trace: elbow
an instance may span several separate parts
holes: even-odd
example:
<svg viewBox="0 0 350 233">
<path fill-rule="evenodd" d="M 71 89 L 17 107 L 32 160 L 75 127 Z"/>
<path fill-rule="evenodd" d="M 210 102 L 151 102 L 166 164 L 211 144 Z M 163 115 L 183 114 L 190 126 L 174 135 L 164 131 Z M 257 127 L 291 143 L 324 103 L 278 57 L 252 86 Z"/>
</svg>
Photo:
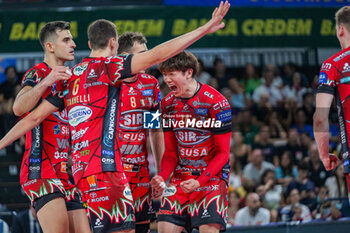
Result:
<svg viewBox="0 0 350 233">
<path fill-rule="evenodd" d="M 21 116 L 25 113 L 20 109 L 22 108 L 19 108 L 15 103 L 12 108 L 14 115 L 19 117 L 20 116 Z"/>
</svg>

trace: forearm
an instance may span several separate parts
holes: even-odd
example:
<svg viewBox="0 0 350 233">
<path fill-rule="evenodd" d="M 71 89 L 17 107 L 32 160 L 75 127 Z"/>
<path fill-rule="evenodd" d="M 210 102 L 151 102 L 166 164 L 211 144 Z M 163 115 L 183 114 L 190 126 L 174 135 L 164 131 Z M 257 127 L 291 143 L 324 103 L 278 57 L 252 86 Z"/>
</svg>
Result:
<svg viewBox="0 0 350 233">
<path fill-rule="evenodd" d="M 164 135 L 162 130 L 160 129 L 150 129 L 150 134 L 149 132 L 150 139 L 150 143 L 153 155 L 155 160 L 156 168 L 157 175 L 160 170 L 160 162 L 162 158 L 164 151 Z"/>
<path fill-rule="evenodd" d="M 214 158 L 210 161 L 204 173 L 200 175 L 198 179 L 197 180 L 200 184 L 200 186 L 202 186 L 209 180 L 220 172 L 224 166 L 229 160 L 230 144 L 231 132 L 223 134 L 215 135 L 214 134 L 215 142 L 215 150 L 216 154 Z"/>
<path fill-rule="evenodd" d="M 322 158 L 326 156 L 328 156 L 329 150 L 329 125 L 328 118 L 326 119 L 323 118 L 319 119 L 315 119 L 314 122 L 314 135 L 315 139 L 319 152 L 320 157 Z"/>
<path fill-rule="evenodd" d="M 47 89 L 51 84 L 50 82 L 45 79 L 43 80 L 33 87 L 25 86 L 22 90 L 16 97 L 13 107 L 14 114 L 17 116 L 20 116 L 30 111 L 34 108 L 41 98 Z"/>
</svg>

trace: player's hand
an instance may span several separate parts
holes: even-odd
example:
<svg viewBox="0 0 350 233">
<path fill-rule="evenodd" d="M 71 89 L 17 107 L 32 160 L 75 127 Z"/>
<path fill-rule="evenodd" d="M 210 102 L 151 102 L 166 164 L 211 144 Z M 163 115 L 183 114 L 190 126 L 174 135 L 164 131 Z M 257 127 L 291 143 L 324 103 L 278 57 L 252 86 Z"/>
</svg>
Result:
<svg viewBox="0 0 350 233">
<path fill-rule="evenodd" d="M 194 179 L 191 179 L 184 181 L 180 183 L 180 186 L 184 193 L 190 193 L 194 191 L 196 189 L 200 187 L 200 185 L 198 181 Z"/>
<path fill-rule="evenodd" d="M 68 80 L 71 76 L 72 74 L 69 68 L 70 67 L 62 66 L 57 66 L 52 69 L 52 70 L 45 80 L 46 80 L 50 83 L 48 84 L 51 85 L 60 80 Z"/>
<path fill-rule="evenodd" d="M 158 175 L 156 175 L 151 179 L 152 193 L 153 197 L 157 198 L 162 195 L 163 192 L 165 187 L 166 187 L 165 183 L 162 177 Z"/>
<path fill-rule="evenodd" d="M 224 17 L 227 13 L 230 7 L 230 3 L 226 0 L 225 3 L 222 1 L 221 2 L 218 8 L 217 6 L 212 14 L 212 17 L 210 21 L 207 22 L 206 26 L 208 26 L 208 33 L 212 33 L 215 32 L 220 29 L 224 28 L 225 24 L 222 22 L 221 22 Z"/>
<path fill-rule="evenodd" d="M 337 157 L 332 153 L 330 153 L 326 156 L 322 156 L 321 159 L 324 166 L 327 171 L 329 171 L 333 169 L 338 166 L 339 162 Z"/>
</svg>

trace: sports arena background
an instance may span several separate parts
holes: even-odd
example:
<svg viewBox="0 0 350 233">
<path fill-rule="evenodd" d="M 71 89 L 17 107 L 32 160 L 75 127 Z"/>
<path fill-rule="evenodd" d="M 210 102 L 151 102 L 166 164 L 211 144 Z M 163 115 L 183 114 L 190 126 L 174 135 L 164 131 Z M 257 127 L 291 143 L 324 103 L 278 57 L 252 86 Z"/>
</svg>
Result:
<svg viewBox="0 0 350 233">
<path fill-rule="evenodd" d="M 334 13 L 342 6 L 350 4 L 350 0 L 230 0 L 231 8 L 225 18 L 226 27 L 211 35 L 206 36 L 188 49 L 203 61 L 203 71 L 197 79 L 213 86 L 221 91 L 232 105 L 233 119 L 232 156 L 235 162 L 231 173 L 230 193 L 237 193 L 239 197 L 238 207 L 242 208 L 245 203 L 245 194 L 251 191 L 258 191 L 262 185 L 266 190 L 259 193 L 263 201 L 262 206 L 277 214 L 273 222 L 266 226 L 236 227 L 232 216 L 236 210 L 233 201 L 229 208 L 229 227 L 227 232 L 263 232 L 327 232 L 335 228 L 339 232 L 348 232 L 350 209 L 346 196 L 347 191 L 330 194 L 335 184 L 338 190 L 342 190 L 341 178 L 333 172 L 327 173 L 319 162 L 317 152 L 313 148 L 312 117 L 314 110 L 314 96 L 318 81 L 318 73 L 323 60 L 341 50 L 335 34 Z M 17 0 L 0 0 L 0 136 L 2 137 L 17 121 L 12 112 L 12 106 L 23 73 L 29 68 L 43 59 L 43 54 L 38 38 L 39 29 L 47 22 L 55 20 L 70 21 L 72 35 L 77 45 L 75 61 L 68 64 L 70 67 L 89 54 L 86 31 L 89 24 L 100 17 L 113 21 L 116 25 L 119 34 L 129 31 L 141 32 L 147 37 L 149 49 L 167 40 L 192 30 L 205 23 L 210 18 L 213 8 L 220 3 L 216 0 L 131 0 L 127 1 L 109 0 Z M 11 226 L 13 215 L 28 208 L 29 204 L 19 185 L 19 172 L 25 140 L 21 139 L 0 152 L 0 217 Z M 315 184 L 313 199 L 309 207 L 312 220 L 307 223 L 301 219 L 292 222 L 290 215 L 281 212 L 283 206 L 288 205 L 288 185 L 282 181 L 277 172 L 280 167 L 282 155 L 290 151 L 292 167 L 296 169 L 302 163 L 309 165 L 308 179 Z M 244 167 L 251 159 L 249 153 L 240 153 L 247 148 L 263 148 L 265 161 L 271 161 L 276 167 L 276 178 L 272 186 L 267 186 L 264 179 L 251 185 L 243 174 Z M 255 97 L 254 90 L 261 86 L 268 75 L 272 75 L 272 84 L 278 91 L 275 96 Z M 336 115 L 331 117 L 331 147 L 338 156 L 340 149 Z M 8 66 L 15 66 L 17 73 L 17 82 L 9 83 L 5 72 Z M 338 216 L 330 215 L 323 220 L 321 211 L 326 208 L 324 202 L 338 210 Z M 268 195 L 277 194 L 281 197 L 277 205 L 271 207 Z M 155 66 L 151 71 L 162 83 L 162 78 Z M 163 83 L 161 95 L 165 96 L 169 91 Z M 325 198 L 321 192 L 328 192 Z M 331 202 L 324 201 L 330 198 Z"/>
</svg>

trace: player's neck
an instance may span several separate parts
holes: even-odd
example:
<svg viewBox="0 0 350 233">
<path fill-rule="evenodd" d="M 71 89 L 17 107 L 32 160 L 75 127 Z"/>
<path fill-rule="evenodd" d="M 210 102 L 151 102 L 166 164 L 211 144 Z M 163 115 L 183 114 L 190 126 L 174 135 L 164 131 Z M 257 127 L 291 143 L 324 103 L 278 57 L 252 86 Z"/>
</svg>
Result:
<svg viewBox="0 0 350 233">
<path fill-rule="evenodd" d="M 51 55 L 47 55 L 45 54 L 44 58 L 44 62 L 50 66 L 52 68 L 56 66 L 64 66 L 65 61 L 62 60 L 58 58 L 57 57 L 50 54 Z"/>
<path fill-rule="evenodd" d="M 111 50 L 107 49 L 100 49 L 98 50 L 91 50 L 90 57 L 109 57 L 114 55 Z"/>
<path fill-rule="evenodd" d="M 184 98 L 190 98 L 195 95 L 196 91 L 197 92 L 199 88 L 199 83 L 193 78 L 192 78 L 188 87 L 186 90 L 185 94 L 181 97 Z"/>
</svg>

